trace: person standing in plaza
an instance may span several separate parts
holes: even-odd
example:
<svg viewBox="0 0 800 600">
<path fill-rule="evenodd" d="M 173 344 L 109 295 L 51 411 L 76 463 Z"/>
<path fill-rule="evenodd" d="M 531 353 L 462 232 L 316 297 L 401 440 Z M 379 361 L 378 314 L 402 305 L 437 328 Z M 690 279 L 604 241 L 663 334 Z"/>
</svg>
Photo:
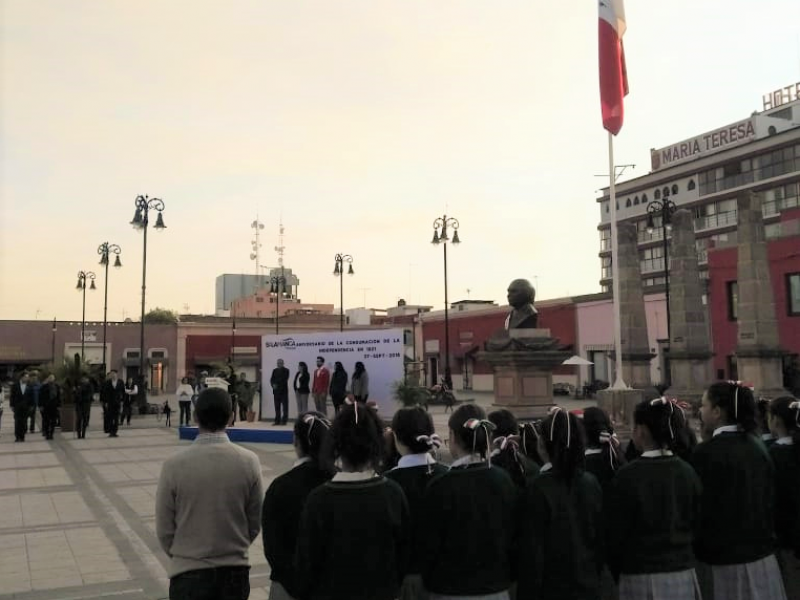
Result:
<svg viewBox="0 0 800 600">
<path fill-rule="evenodd" d="M 367 402 L 369 395 L 369 377 L 365 367 L 364 363 L 359 361 L 355 363 L 355 368 L 352 377 L 351 386 L 351 390 L 355 401 L 360 402 Z"/>
<path fill-rule="evenodd" d="M 288 383 L 290 375 L 289 369 L 285 367 L 283 359 L 278 359 L 276 368 L 272 372 L 270 382 L 274 395 L 275 417 L 274 425 L 286 425 L 288 418 Z"/>
<path fill-rule="evenodd" d="M 117 433 L 119 424 L 119 416 L 122 403 L 125 396 L 125 387 L 121 380 L 118 379 L 118 374 L 116 370 L 112 370 L 109 375 L 109 378 L 104 382 L 101 394 L 102 402 L 104 406 L 104 418 L 105 432 L 109 434 L 109 437 L 118 437 Z"/>
<path fill-rule="evenodd" d="M 129 427 L 132 414 L 132 405 L 138 395 L 138 387 L 132 377 L 129 377 L 125 386 L 125 395 L 123 400 L 121 420 L 121 424 L 126 423 Z"/>
<path fill-rule="evenodd" d="M 187 377 L 183 377 L 179 386 L 176 391 L 179 407 L 179 426 L 190 425 L 191 408 L 192 398 L 195 393 Z"/>
<path fill-rule="evenodd" d="M 75 417 L 77 438 L 83 440 L 86 436 L 86 431 L 90 421 L 91 405 L 93 400 L 94 390 L 87 375 L 83 375 L 76 390 L 75 403 L 76 419 Z"/>
<path fill-rule="evenodd" d="M 40 389 L 39 396 L 39 402 L 41 411 L 42 421 L 41 429 L 45 439 L 52 441 L 58 412 L 61 402 L 61 389 L 55 380 L 55 376 L 50 374 Z"/>
<path fill-rule="evenodd" d="M 29 413 L 29 433 L 35 433 L 36 415 L 39 410 L 39 395 L 42 385 L 39 379 L 38 371 L 31 371 L 29 375 L 29 380 L 28 385 L 33 389 L 33 404 Z"/>
<path fill-rule="evenodd" d="M 248 418 L 248 413 L 252 410 L 254 391 L 253 385 L 248 381 L 245 373 L 241 372 L 238 380 L 236 384 L 237 396 L 237 402 L 239 410 L 239 417 L 241 421 L 246 421 Z M 288 387 L 287 389 L 287 397 L 288 395 Z"/>
<path fill-rule="evenodd" d="M 262 502 L 264 495 L 260 462 L 255 453 L 230 442 L 225 430 L 233 408 L 230 394 L 218 388 L 209 388 L 202 391 L 197 399 L 196 414 L 199 431 L 197 438 L 189 447 L 166 460 L 162 468 L 156 494 L 156 534 L 162 548 L 169 558 L 168 573 L 170 579 L 169 600 L 247 600 L 250 594 L 248 550 L 260 532 Z"/>
<path fill-rule="evenodd" d="M 14 414 L 15 430 L 15 442 L 24 442 L 30 412 L 33 408 L 34 404 L 34 391 L 29 382 L 29 376 L 27 372 L 24 372 L 16 383 L 12 387 L 11 394 L 10 405 Z"/>
<path fill-rule="evenodd" d="M 0 432 L 2 429 L 2 419 L 4 407 L 5 393 L 5 382 L 0 379 Z"/>
<path fill-rule="evenodd" d="M 317 367 L 314 372 L 311 391 L 315 404 L 315 410 L 327 416 L 327 400 L 330 382 L 330 372 L 325 366 L 325 362 L 324 358 L 320 356 L 316 360 Z"/>
<path fill-rule="evenodd" d="M 301 360 L 298 366 L 298 370 L 295 375 L 293 383 L 293 388 L 295 392 L 298 416 L 308 412 L 308 400 L 310 392 L 310 376 L 307 364 Z"/>
<path fill-rule="evenodd" d="M 340 361 L 335 361 L 334 370 L 331 376 L 330 387 L 330 395 L 336 413 L 339 412 L 347 396 L 348 375 Z"/>
</svg>

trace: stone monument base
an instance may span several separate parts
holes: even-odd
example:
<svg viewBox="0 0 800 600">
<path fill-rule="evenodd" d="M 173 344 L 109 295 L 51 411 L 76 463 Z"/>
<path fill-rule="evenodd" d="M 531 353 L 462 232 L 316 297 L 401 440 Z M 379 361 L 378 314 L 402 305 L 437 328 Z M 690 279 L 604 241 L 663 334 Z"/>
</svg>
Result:
<svg viewBox="0 0 800 600">
<path fill-rule="evenodd" d="M 755 397 L 775 398 L 788 393 L 783 386 L 783 367 L 782 362 L 783 352 L 778 350 L 749 350 L 747 351 L 737 351 L 737 367 L 740 381 L 753 384 Z"/>
<path fill-rule="evenodd" d="M 519 419 L 531 419 L 544 417 L 554 404 L 553 395 L 552 370 L 570 357 L 572 353 L 558 349 L 558 340 L 551 338 L 549 329 L 517 329 L 510 332 L 506 342 L 500 339 L 491 344 L 487 344 L 487 348 L 498 348 L 480 352 L 478 357 L 491 365 L 494 373 L 494 391 L 495 401 L 491 407 L 497 409 L 508 409 Z"/>
<path fill-rule="evenodd" d="M 672 384 L 666 393 L 668 397 L 687 402 L 695 406 L 699 406 L 706 389 L 713 381 L 711 359 L 712 354 L 708 352 L 677 352 L 670 352 L 670 372 Z"/>
<path fill-rule="evenodd" d="M 597 405 L 608 414 L 615 426 L 628 428 L 632 430 L 634 426 L 633 416 L 636 405 L 643 400 L 644 396 L 643 390 L 639 389 L 608 389 L 597 391 Z"/>
</svg>

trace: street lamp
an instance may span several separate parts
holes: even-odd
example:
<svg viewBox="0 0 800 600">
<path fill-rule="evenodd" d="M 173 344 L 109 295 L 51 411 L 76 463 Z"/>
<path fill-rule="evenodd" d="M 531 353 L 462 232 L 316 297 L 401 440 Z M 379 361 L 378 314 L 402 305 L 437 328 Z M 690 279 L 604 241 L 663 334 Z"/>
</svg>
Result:
<svg viewBox="0 0 800 600">
<path fill-rule="evenodd" d="M 284 275 L 272 276 L 269 278 L 270 288 L 270 292 L 275 294 L 276 299 L 275 330 L 276 335 L 279 334 L 279 315 L 280 297 L 285 293 L 286 279 Z M 352 266 L 351 271 L 352 273 Z"/>
<path fill-rule="evenodd" d="M 146 412 L 147 391 L 145 385 L 145 322 L 146 278 L 147 242 L 147 234 L 149 223 L 149 213 L 151 209 L 157 211 L 157 219 L 154 228 L 158 231 L 165 229 L 162 212 L 166 206 L 160 198 L 150 198 L 146 195 L 139 195 L 135 200 L 136 211 L 133 219 L 130 223 L 135 229 L 143 233 L 143 260 L 140 332 L 139 405 L 140 415 Z"/>
<path fill-rule="evenodd" d="M 443 244 L 444 270 L 445 321 L 445 382 L 448 388 L 452 389 L 452 378 L 450 366 L 450 346 L 449 323 L 448 277 L 447 250 L 448 242 L 455 244 L 460 244 L 459 234 L 458 236 L 459 223 L 457 219 L 445 215 L 435 220 L 433 224 L 434 232 L 432 243 L 435 245 Z M 453 230 L 452 240 L 448 234 L 448 227 Z"/>
<path fill-rule="evenodd" d="M 344 264 L 348 263 L 347 275 L 354 275 L 353 265 L 352 267 L 353 258 L 351 255 L 345 254 L 335 254 L 335 263 L 334 276 L 340 277 L 340 332 L 343 331 L 344 325 L 343 291 L 343 284 L 345 269 Z"/>
<path fill-rule="evenodd" d="M 96 290 L 95 281 L 96 276 L 94 272 L 88 271 L 79 271 L 76 289 L 82 291 L 82 312 L 81 335 L 81 363 L 85 362 L 85 321 L 86 299 L 86 291 L 87 279 L 91 281 L 89 290 Z"/>
<path fill-rule="evenodd" d="M 652 234 L 655 228 L 655 218 L 660 217 L 661 222 L 664 266 L 665 282 L 666 309 L 667 323 L 667 336 L 670 343 L 671 341 L 670 295 L 669 272 L 669 262 L 667 233 L 671 230 L 672 226 L 671 221 L 672 215 L 677 209 L 676 204 L 664 196 L 663 200 L 654 200 L 647 205 L 647 215 L 646 228 L 648 233 Z"/>
<path fill-rule="evenodd" d="M 103 345 L 103 353 L 102 357 L 103 373 L 107 373 L 106 360 L 107 321 L 108 295 L 108 272 L 111 253 L 115 255 L 114 268 L 119 268 L 122 266 L 120 258 L 121 249 L 118 245 L 105 242 L 98 247 L 98 253 L 101 256 L 100 265 L 104 266 L 105 270 L 104 299 Z"/>
</svg>

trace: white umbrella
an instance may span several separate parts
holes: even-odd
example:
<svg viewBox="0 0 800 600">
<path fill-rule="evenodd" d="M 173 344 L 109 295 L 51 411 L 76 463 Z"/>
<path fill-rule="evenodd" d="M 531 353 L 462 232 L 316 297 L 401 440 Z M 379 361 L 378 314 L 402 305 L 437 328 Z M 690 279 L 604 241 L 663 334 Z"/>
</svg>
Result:
<svg viewBox="0 0 800 600">
<path fill-rule="evenodd" d="M 570 358 L 562 362 L 562 365 L 579 365 L 577 366 L 593 365 L 594 363 L 581 357 L 577 355 L 575 355 Z"/>
</svg>

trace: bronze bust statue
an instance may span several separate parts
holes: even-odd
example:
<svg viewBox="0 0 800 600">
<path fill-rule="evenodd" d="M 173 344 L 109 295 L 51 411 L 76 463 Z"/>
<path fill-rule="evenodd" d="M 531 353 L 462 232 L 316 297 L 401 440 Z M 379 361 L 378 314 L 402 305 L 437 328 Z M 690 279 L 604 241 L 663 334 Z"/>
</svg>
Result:
<svg viewBox="0 0 800 600">
<path fill-rule="evenodd" d="M 516 279 L 508 286 L 507 295 L 508 302 L 512 309 L 505 322 L 505 330 L 518 329 L 533 329 L 537 328 L 538 322 L 538 312 L 534 306 L 535 290 L 529 281 L 524 279 Z"/>
</svg>

